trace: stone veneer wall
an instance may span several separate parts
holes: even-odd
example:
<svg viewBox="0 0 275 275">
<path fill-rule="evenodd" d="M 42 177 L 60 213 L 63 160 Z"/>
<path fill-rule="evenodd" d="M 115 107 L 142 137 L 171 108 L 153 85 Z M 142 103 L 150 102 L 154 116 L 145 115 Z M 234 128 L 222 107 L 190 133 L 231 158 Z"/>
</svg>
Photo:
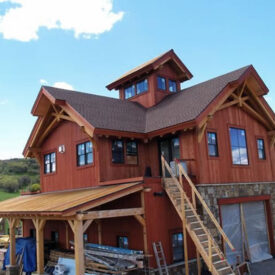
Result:
<svg viewBox="0 0 275 275">
<path fill-rule="evenodd" d="M 210 209 L 219 222 L 219 216 L 218 199 L 225 198 L 244 197 L 266 195 L 271 195 L 271 200 L 272 222 L 275 226 L 275 182 L 258 182 L 256 183 L 241 183 L 219 184 L 202 184 L 196 186 L 199 191 L 206 202 Z M 210 220 L 208 215 L 206 214 L 202 217 L 204 217 L 204 222 L 216 239 L 220 242 L 216 228 Z M 275 230 L 273 230 L 274 235 L 275 237 Z"/>
</svg>

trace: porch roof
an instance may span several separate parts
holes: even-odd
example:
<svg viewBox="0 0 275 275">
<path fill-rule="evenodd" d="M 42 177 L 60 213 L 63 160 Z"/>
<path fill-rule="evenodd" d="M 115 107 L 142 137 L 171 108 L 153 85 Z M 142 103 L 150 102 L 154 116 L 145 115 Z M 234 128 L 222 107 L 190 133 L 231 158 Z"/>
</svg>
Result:
<svg viewBox="0 0 275 275">
<path fill-rule="evenodd" d="M 111 185 L 92 188 L 45 193 L 34 195 L 26 195 L 0 202 L 0 217 L 11 216 L 56 216 L 60 217 L 65 216 L 71 216 L 75 215 L 81 211 L 85 211 L 92 208 L 114 200 L 142 190 L 143 188 L 142 182 L 134 182 L 134 183 Z"/>
</svg>

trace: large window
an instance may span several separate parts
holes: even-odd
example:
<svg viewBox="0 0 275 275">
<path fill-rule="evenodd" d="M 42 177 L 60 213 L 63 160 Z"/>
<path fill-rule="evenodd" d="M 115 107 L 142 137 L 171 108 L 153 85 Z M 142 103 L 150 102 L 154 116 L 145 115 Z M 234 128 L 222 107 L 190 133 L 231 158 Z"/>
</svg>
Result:
<svg viewBox="0 0 275 275">
<path fill-rule="evenodd" d="M 172 92 L 176 92 L 177 90 L 176 82 L 172 80 L 170 80 L 168 81 L 169 87 L 169 91 Z"/>
<path fill-rule="evenodd" d="M 208 152 L 209 156 L 216 157 L 218 156 L 218 149 L 217 138 L 217 134 L 214 132 L 208 132 L 207 135 L 208 148 Z"/>
<path fill-rule="evenodd" d="M 158 76 L 157 79 L 157 83 L 158 89 L 162 90 L 166 90 L 166 79 L 163 77 Z"/>
<path fill-rule="evenodd" d="M 125 89 L 125 99 L 127 99 L 134 96 L 135 94 L 135 85 L 133 85 Z"/>
<path fill-rule="evenodd" d="M 136 84 L 137 91 L 137 95 L 138 94 L 148 91 L 148 81 L 149 80 L 145 79 L 141 81 Z"/>
<path fill-rule="evenodd" d="M 184 256 L 183 241 L 183 234 L 181 233 L 177 233 L 172 235 L 172 244 L 173 256 L 173 260 L 174 262 L 183 260 Z"/>
<path fill-rule="evenodd" d="M 246 134 L 244 129 L 235 128 L 231 128 L 229 129 L 230 133 L 230 137 L 232 154 L 232 158 L 233 164 L 242 165 L 248 165 L 248 157 L 246 141 Z"/>
<path fill-rule="evenodd" d="M 264 144 L 264 140 L 262 139 L 257 139 L 257 144 L 258 154 L 258 158 L 261 160 L 267 159 L 266 158 Z"/>
<path fill-rule="evenodd" d="M 112 162 L 115 163 L 124 163 L 124 144 L 122 140 L 113 140 L 112 143 Z"/>
<path fill-rule="evenodd" d="M 47 174 L 48 174 L 56 172 L 56 153 L 54 152 L 52 153 L 51 153 L 44 155 L 44 173 Z"/>
<path fill-rule="evenodd" d="M 93 151 L 92 142 L 88 141 L 89 142 L 82 143 L 77 145 L 77 164 L 78 166 L 82 166 L 90 164 L 94 163 L 93 162 Z"/>
</svg>

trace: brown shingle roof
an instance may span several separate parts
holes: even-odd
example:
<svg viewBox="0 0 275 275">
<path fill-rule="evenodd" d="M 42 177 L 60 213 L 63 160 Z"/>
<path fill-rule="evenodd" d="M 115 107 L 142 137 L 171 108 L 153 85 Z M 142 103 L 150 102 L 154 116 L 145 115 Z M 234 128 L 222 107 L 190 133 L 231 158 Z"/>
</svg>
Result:
<svg viewBox="0 0 275 275">
<path fill-rule="evenodd" d="M 228 83 L 238 80 L 246 71 L 251 66 L 248 66 L 237 70 L 185 89 L 180 92 L 167 96 L 164 100 L 152 108 L 146 109 L 137 103 L 129 101 L 100 96 L 45 86 L 43 88 L 47 90 L 55 99 L 64 100 L 69 104 L 93 126 L 96 128 L 112 130 L 133 132 L 140 133 L 146 133 L 172 126 L 196 119 L 214 99 L 218 96 Z"/>
</svg>

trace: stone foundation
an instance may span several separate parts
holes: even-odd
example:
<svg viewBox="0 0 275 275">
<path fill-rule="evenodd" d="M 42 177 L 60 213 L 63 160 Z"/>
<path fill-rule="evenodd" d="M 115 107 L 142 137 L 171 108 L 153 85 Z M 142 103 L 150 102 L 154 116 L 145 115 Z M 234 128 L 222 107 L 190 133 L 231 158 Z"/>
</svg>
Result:
<svg viewBox="0 0 275 275">
<path fill-rule="evenodd" d="M 202 196 L 206 202 L 212 212 L 219 222 L 219 214 L 218 199 L 227 198 L 247 197 L 251 196 L 270 195 L 272 200 L 270 200 L 272 215 L 272 221 L 275 225 L 275 182 L 263 182 L 259 183 L 241 183 L 219 184 L 210 184 L 198 185 L 196 186 Z M 208 228 L 217 240 L 220 241 L 218 236 L 218 232 L 206 213 L 203 212 L 204 222 Z M 275 229 L 274 231 L 274 237 L 275 235 Z"/>
</svg>

